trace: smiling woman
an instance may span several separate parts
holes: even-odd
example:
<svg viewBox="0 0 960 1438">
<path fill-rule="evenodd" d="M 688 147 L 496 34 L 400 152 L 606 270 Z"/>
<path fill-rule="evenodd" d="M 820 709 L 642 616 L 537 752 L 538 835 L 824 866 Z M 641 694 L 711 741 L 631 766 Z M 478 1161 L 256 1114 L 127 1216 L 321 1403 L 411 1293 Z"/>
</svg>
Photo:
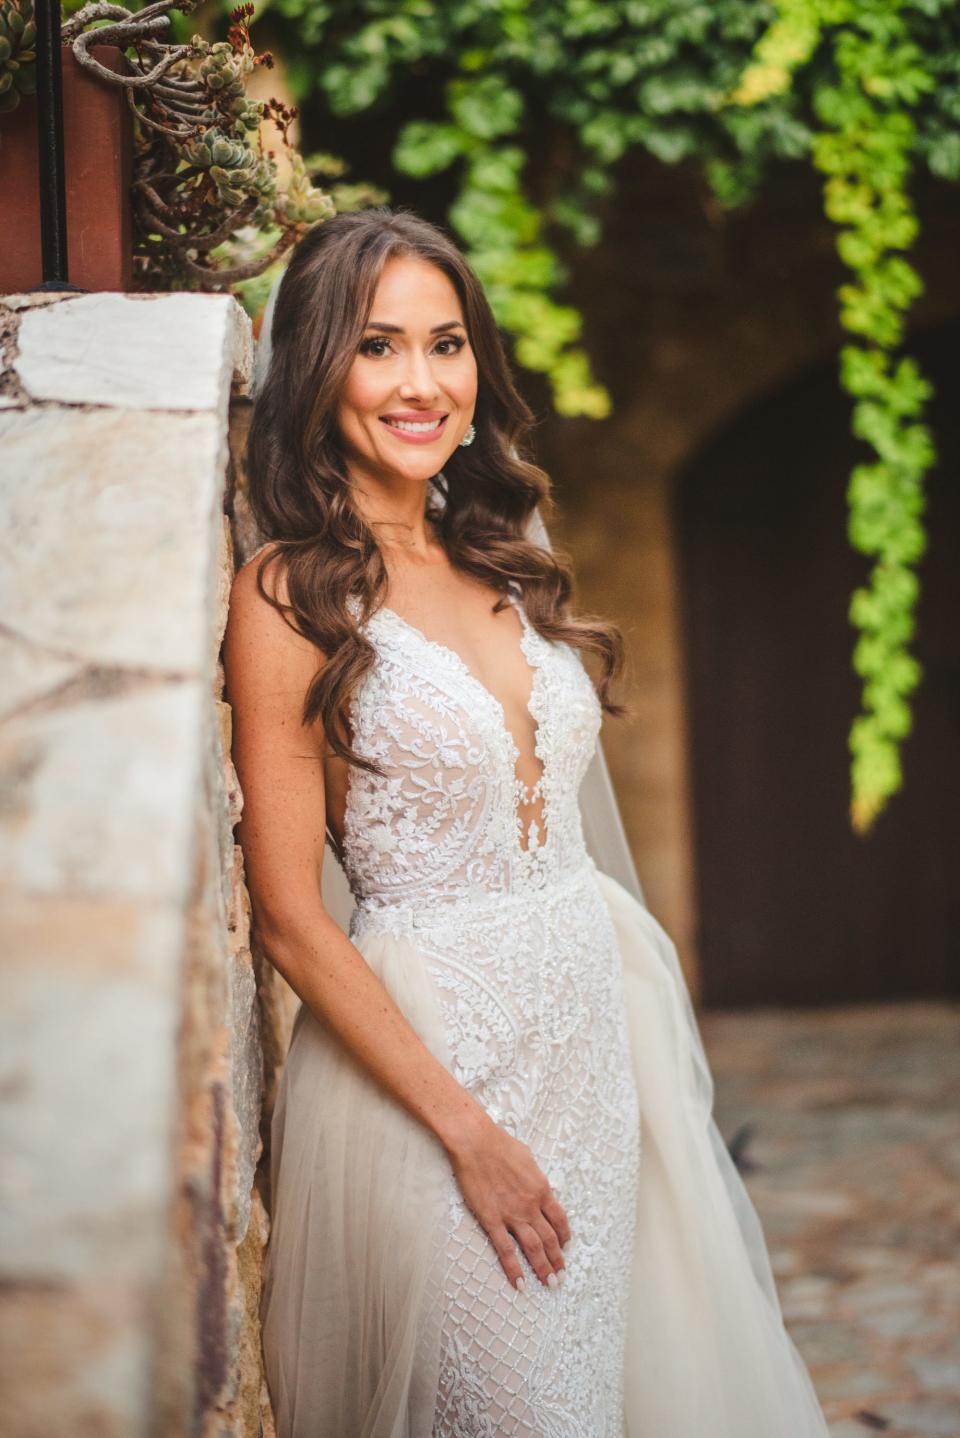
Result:
<svg viewBox="0 0 960 1438">
<path fill-rule="evenodd" d="M 271 1125 L 271 1223 L 262 1304 L 264 1358 L 279 1438 L 766 1438 L 828 1438 L 808 1376 L 783 1327 L 758 1220 L 710 1114 L 712 1085 L 675 950 L 650 913 L 589 857 L 578 800 L 604 713 L 623 712 L 609 692 L 623 659 L 617 627 L 570 611 L 570 565 L 528 536 L 528 520 L 550 498 L 548 478 L 521 454 L 531 415 L 514 388 L 486 297 L 460 254 L 440 231 L 411 215 L 384 210 L 338 216 L 308 234 L 295 252 L 276 298 L 270 367 L 256 400 L 250 443 L 250 498 L 267 543 L 234 579 L 224 653 L 243 812 L 239 829 L 258 945 L 301 997 Z M 347 935 L 322 907 L 320 878 L 326 834 L 336 846 L 355 901 Z M 595 682 L 582 659 L 599 659 Z"/>
<path fill-rule="evenodd" d="M 381 463 L 405 469 L 395 445 L 424 447 L 435 472 L 440 468 L 434 447 L 442 442 L 462 444 L 472 419 L 477 397 L 477 363 L 466 334 L 459 298 L 450 280 L 433 265 L 413 257 L 393 257 L 386 262 L 376 291 L 375 305 L 339 403 L 338 421 L 348 461 L 359 475 L 378 469 Z M 437 311 L 455 316 L 439 323 L 427 323 Z"/>
</svg>

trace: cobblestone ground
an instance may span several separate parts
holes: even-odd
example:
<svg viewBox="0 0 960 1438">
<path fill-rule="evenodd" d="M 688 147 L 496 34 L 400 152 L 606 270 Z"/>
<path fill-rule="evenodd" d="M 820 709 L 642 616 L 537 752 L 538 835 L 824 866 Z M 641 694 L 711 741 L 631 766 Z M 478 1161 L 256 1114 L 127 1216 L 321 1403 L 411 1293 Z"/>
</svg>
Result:
<svg viewBox="0 0 960 1438">
<path fill-rule="evenodd" d="M 835 1438 L 859 1438 L 881 1431 L 893 1438 L 960 1438 L 960 1003 L 904 1003 L 812 1010 L 767 1010 L 703 1013 L 699 1023 L 716 1082 L 715 1116 L 725 1140 L 739 1153 L 740 1171 L 763 1222 L 787 1326 L 807 1363 Z"/>
</svg>

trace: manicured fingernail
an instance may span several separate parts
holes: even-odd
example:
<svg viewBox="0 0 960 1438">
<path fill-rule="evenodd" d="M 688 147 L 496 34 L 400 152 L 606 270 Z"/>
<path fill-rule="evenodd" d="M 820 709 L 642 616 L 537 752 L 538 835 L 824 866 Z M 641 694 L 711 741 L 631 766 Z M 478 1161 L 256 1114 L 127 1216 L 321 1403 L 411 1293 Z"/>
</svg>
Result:
<svg viewBox="0 0 960 1438">
<path fill-rule="evenodd" d="M 566 1275 L 566 1270 L 564 1269 L 559 1270 L 557 1275 L 559 1284 L 561 1287 L 565 1283 Z"/>
<path fill-rule="evenodd" d="M 551 1272 L 548 1276 L 547 1281 L 548 1287 L 552 1289 L 557 1289 L 559 1286 L 559 1280 L 556 1272 Z"/>
<path fill-rule="evenodd" d="M 516 1281 L 515 1285 L 517 1290 L 521 1292 L 525 1290 L 525 1278 L 521 1275 Z"/>
</svg>

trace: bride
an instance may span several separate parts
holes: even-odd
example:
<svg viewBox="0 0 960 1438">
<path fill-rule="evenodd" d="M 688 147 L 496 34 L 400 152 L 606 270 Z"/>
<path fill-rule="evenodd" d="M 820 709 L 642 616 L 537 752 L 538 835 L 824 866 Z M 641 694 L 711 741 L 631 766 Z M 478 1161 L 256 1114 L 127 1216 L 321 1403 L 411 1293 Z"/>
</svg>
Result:
<svg viewBox="0 0 960 1438">
<path fill-rule="evenodd" d="M 262 1300 L 264 1362 L 279 1438 L 827 1438 L 826 1425 L 805 1367 L 784 1327 L 759 1220 L 712 1118 L 712 1079 L 673 944 L 641 902 L 590 857 L 579 798 L 604 713 L 623 712 L 612 693 L 624 647 L 615 625 L 571 612 L 569 563 L 530 535 L 550 482 L 522 453 L 531 418 L 514 385 L 487 299 L 461 254 L 442 231 L 408 212 L 382 208 L 337 216 L 310 231 L 295 250 L 275 298 L 269 368 L 257 394 L 249 442 L 250 504 L 266 542 L 233 581 L 224 655 L 244 813 L 239 827 L 258 945 L 301 998 L 272 1121 L 270 1230 Z M 321 870 L 327 841 L 340 859 L 355 902 L 346 934 L 322 901 Z"/>
</svg>

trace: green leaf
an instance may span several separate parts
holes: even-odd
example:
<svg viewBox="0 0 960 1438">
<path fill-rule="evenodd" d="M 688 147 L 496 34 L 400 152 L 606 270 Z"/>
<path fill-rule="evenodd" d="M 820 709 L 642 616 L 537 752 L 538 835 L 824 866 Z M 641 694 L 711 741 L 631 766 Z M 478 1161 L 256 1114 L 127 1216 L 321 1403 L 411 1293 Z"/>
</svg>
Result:
<svg viewBox="0 0 960 1438">
<path fill-rule="evenodd" d="M 929 144 L 926 151 L 928 165 L 933 174 L 940 178 L 952 181 L 960 180 L 960 132 L 945 132 L 935 137 Z"/>
<path fill-rule="evenodd" d="M 480 139 L 489 140 L 511 133 L 517 128 L 523 113 L 524 106 L 522 94 L 497 75 L 485 75 L 477 79 L 455 79 L 447 85 L 448 104 L 453 118 L 464 131 Z"/>
<path fill-rule="evenodd" d="M 401 172 L 420 179 L 447 169 L 463 153 L 465 137 L 462 131 L 454 125 L 423 121 L 411 121 L 401 131 L 394 146 L 391 158 L 395 167 Z"/>
</svg>

